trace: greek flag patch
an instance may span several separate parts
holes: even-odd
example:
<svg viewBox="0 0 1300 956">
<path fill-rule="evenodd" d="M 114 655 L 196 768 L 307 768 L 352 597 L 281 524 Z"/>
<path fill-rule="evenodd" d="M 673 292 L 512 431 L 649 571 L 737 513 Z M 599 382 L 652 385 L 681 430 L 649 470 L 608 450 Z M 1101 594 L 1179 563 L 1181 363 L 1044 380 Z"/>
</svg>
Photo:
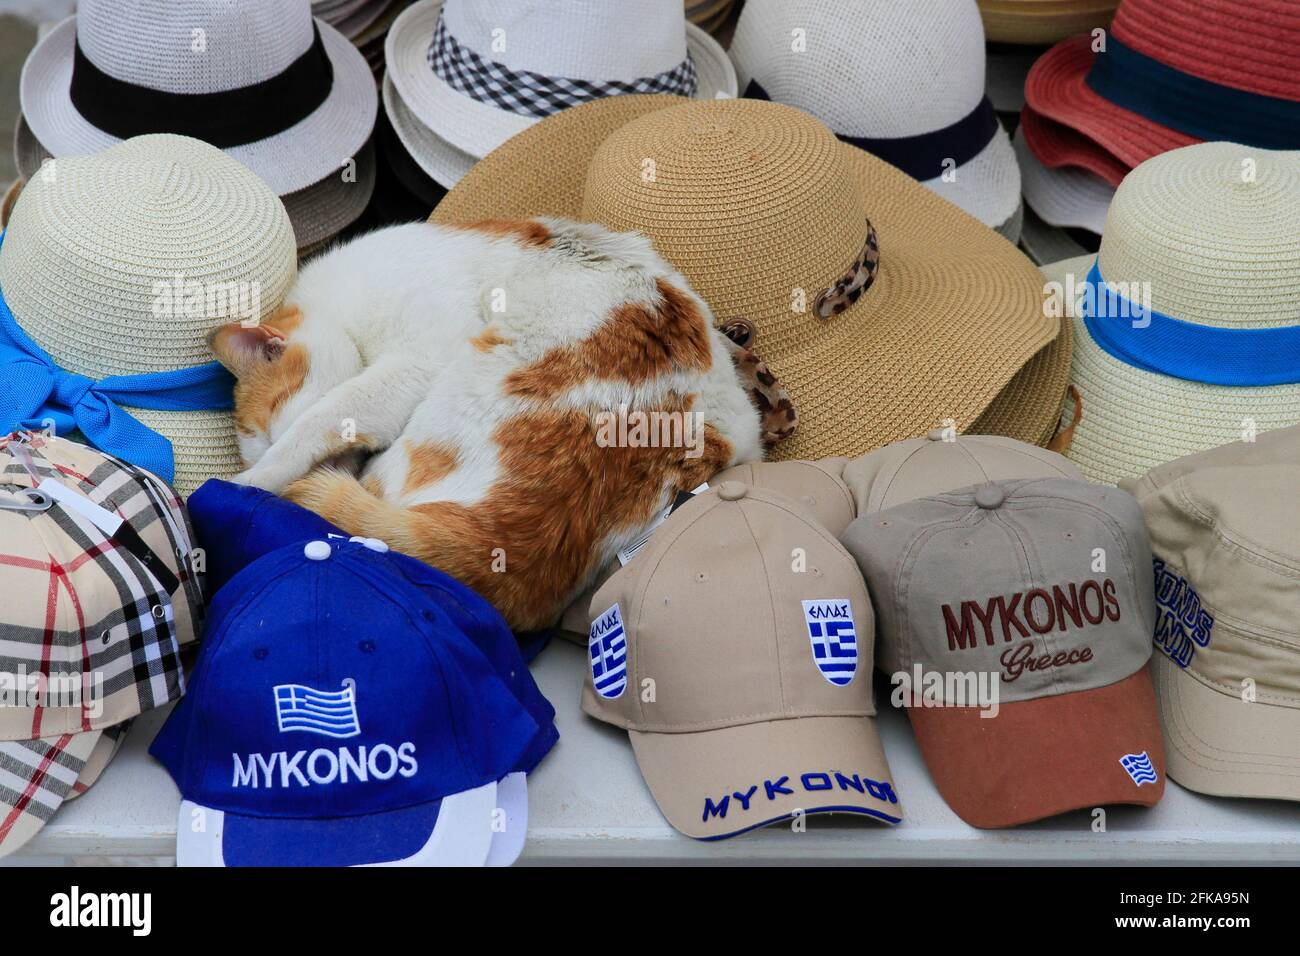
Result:
<svg viewBox="0 0 1300 956">
<path fill-rule="evenodd" d="M 831 599 L 827 600 L 804 600 L 802 604 L 804 616 L 809 635 L 814 662 L 827 680 L 835 686 L 845 686 L 854 679 L 858 657 L 857 640 L 851 605 L 849 599 Z"/>
<path fill-rule="evenodd" d="M 626 639 L 620 608 L 617 603 L 604 612 L 592 623 L 589 633 L 589 647 L 593 685 L 601 696 L 608 699 L 618 698 L 624 691 L 627 681 L 626 658 Z"/>
<path fill-rule="evenodd" d="M 361 734 L 356 706 L 355 685 L 348 680 L 341 691 L 321 691 L 302 684 L 277 685 L 273 688 L 279 732 L 303 731 L 336 738 L 348 738 Z"/>
<path fill-rule="evenodd" d="M 1147 753 L 1143 752 L 1139 754 L 1126 754 L 1118 760 L 1137 786 L 1149 783 L 1154 784 L 1158 782 L 1158 775 Z"/>
</svg>

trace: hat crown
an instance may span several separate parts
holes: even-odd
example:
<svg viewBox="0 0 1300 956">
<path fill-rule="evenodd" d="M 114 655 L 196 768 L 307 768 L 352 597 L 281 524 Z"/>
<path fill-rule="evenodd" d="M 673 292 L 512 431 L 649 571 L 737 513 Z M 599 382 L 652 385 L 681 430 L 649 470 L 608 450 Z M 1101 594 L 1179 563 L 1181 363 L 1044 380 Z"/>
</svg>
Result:
<svg viewBox="0 0 1300 956">
<path fill-rule="evenodd" d="M 837 0 L 749 0 L 741 14 L 730 53 L 736 67 L 741 93 L 754 80 L 776 101 L 804 109 L 825 122 L 837 135 L 880 138 L 910 136 L 944 128 L 967 116 L 985 96 L 985 53 L 982 22 L 975 0 L 880 0 L 852 6 L 851 13 Z"/>
<path fill-rule="evenodd" d="M 216 148 L 196 140 L 165 134 L 136 137 L 98 154 L 50 160 L 26 186 L 13 212 L 0 254 L 0 287 L 18 325 L 63 368 L 92 377 L 171 370 L 213 361 L 205 339 L 210 330 L 228 321 L 263 318 L 279 304 L 297 274 L 294 234 L 283 204 L 254 173 Z"/>
<path fill-rule="evenodd" d="M 799 277 L 783 295 L 789 303 L 782 320 L 758 329 L 760 350 L 791 351 L 808 342 L 830 322 L 861 321 L 860 307 L 830 320 L 818 318 L 813 304 L 818 294 L 840 278 L 864 246 L 867 213 L 840 144 L 824 125 L 802 111 L 774 103 L 750 100 L 718 100 L 686 103 L 650 113 L 622 126 L 601 144 L 588 169 L 581 217 L 619 230 L 644 232 L 668 261 L 674 263 L 711 307 L 718 322 L 772 311 L 760 278 L 765 274 Z M 887 260 L 888 236 L 881 236 L 882 256 Z"/>
<path fill-rule="evenodd" d="M 686 58 L 685 15 L 681 4 L 650 0 L 620 0 L 615 5 L 601 0 L 532 0 L 526 4 L 515 0 L 446 0 L 441 13 L 447 30 L 457 42 L 487 60 L 494 61 L 512 70 L 590 81 L 629 81 L 673 69 Z"/>
<path fill-rule="evenodd" d="M 1276 151 L 1227 143 L 1203 143 L 1167 152 L 1142 163 L 1125 178 L 1112 200 L 1099 253 L 1100 272 L 1108 284 L 1126 283 L 1130 289 L 1150 289 L 1150 308 L 1188 323 L 1229 328 L 1270 328 L 1300 324 L 1300 151 Z"/>
<path fill-rule="evenodd" d="M 179 3 L 174 0 L 135 0 L 129 4 L 114 0 L 80 0 L 77 13 L 77 41 L 91 63 L 110 76 L 132 84 L 174 93 L 197 94 L 221 92 L 259 83 L 280 74 L 310 47 L 315 37 L 309 0 L 201 0 Z"/>
</svg>

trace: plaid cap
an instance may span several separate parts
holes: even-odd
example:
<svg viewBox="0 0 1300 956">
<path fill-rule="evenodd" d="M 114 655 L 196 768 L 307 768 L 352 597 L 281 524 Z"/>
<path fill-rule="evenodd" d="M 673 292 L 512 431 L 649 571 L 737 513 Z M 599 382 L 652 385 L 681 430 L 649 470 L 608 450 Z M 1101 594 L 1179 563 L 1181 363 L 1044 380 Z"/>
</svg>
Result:
<svg viewBox="0 0 1300 956">
<path fill-rule="evenodd" d="M 116 743 L 103 732 L 182 695 L 184 686 L 176 627 L 176 608 L 184 605 L 186 625 L 192 628 L 197 615 L 197 582 L 189 571 L 190 531 L 175 493 L 148 473 L 70 441 L 27 433 L 0 440 L 0 857 L 12 852 L 34 835 L 86 775 L 83 790 L 106 766 Z M 75 504 L 86 499 L 125 523 L 114 531 Z M 27 493 L 52 478 L 71 500 Z"/>
<path fill-rule="evenodd" d="M 126 741 L 127 735 L 134 721 L 129 720 L 103 730 L 70 791 L 64 798 L 64 802 L 70 801 L 83 794 L 96 782 Z"/>
</svg>

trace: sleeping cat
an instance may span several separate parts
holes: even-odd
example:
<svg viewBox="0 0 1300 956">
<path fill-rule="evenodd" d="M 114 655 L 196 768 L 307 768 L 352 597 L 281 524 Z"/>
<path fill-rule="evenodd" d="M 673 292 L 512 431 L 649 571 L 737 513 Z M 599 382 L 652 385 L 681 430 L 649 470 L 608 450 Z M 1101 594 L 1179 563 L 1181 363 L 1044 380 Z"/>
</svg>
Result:
<svg viewBox="0 0 1300 956">
<path fill-rule="evenodd" d="M 377 538 L 453 575 L 489 598 L 518 631 L 549 626 L 594 573 L 637 536 L 674 498 L 734 463 L 762 458 L 764 430 L 781 432 L 770 406 L 767 425 L 737 373 L 753 359 L 714 329 L 709 308 L 641 235 L 553 219 L 484 222 L 458 227 L 415 223 L 372 232 L 307 264 L 280 310 L 260 326 L 224 325 L 210 339 L 215 356 L 237 377 L 235 414 L 242 455 L 250 467 L 235 480 L 284 494 L 355 535 Z M 633 431 L 639 419 L 679 424 L 677 444 L 663 448 L 664 429 Z M 639 447 L 610 447 L 611 441 L 640 434 Z M 623 425 L 610 429 L 610 411 Z"/>
</svg>

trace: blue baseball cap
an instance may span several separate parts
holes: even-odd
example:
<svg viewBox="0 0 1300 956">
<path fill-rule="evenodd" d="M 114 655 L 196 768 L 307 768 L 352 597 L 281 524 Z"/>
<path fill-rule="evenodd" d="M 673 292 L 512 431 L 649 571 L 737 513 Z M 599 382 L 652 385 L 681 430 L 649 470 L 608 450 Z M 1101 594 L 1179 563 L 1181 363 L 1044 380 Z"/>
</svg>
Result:
<svg viewBox="0 0 1300 956">
<path fill-rule="evenodd" d="M 166 722 L 149 751 L 167 767 L 181 792 L 177 856 L 179 865 L 482 865 L 492 854 L 498 783 L 519 764 L 540 728 L 479 648 L 427 594 L 394 569 L 394 555 L 374 542 L 316 540 L 282 547 L 254 561 L 227 584 L 216 601 L 188 693 Z"/>
<path fill-rule="evenodd" d="M 186 500 L 191 520 L 206 557 L 206 577 L 215 594 L 211 616 L 217 613 L 223 586 L 239 571 L 257 559 L 288 544 L 323 539 L 328 541 L 351 540 L 342 530 L 311 511 L 261 489 L 210 478 Z M 530 773 L 558 740 L 554 708 L 541 692 L 528 669 L 519 646 L 503 617 L 485 598 L 452 577 L 412 557 L 392 551 L 391 563 L 408 581 L 425 592 L 480 649 L 537 722 L 540 731 L 515 769 L 519 773 Z"/>
</svg>

